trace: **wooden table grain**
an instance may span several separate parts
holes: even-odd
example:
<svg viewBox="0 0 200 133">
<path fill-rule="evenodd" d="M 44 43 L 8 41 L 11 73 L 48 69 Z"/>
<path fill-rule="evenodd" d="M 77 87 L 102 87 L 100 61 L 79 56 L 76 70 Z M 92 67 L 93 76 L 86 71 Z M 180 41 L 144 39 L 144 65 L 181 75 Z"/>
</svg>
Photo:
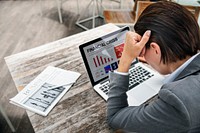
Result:
<svg viewBox="0 0 200 133">
<path fill-rule="evenodd" d="M 60 40 L 43 45 L 11 56 L 5 57 L 5 60 L 15 84 L 18 91 L 22 90 L 27 84 L 31 81 L 48 66 L 53 66 L 61 68 L 67 70 L 75 71 L 81 73 L 80 77 L 77 81 L 71 88 L 63 97 L 46 117 L 41 116 L 37 114 L 27 111 L 28 115 L 33 127 L 35 132 L 40 133 L 46 133 L 50 132 L 61 133 L 80 133 L 108 133 L 113 131 L 109 128 L 106 122 L 106 102 L 94 91 L 87 75 L 86 70 L 84 65 L 79 51 L 78 46 L 83 43 L 116 30 L 120 28 L 112 24 L 107 24 L 88 31 L 83 32 L 69 37 L 64 38 Z"/>
</svg>

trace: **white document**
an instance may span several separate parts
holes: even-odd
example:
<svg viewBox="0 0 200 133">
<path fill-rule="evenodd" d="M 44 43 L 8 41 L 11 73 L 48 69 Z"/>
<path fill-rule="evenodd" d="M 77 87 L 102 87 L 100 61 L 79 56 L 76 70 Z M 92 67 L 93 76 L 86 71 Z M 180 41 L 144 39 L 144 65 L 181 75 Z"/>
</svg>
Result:
<svg viewBox="0 0 200 133">
<path fill-rule="evenodd" d="M 62 97 L 70 88 L 76 81 L 79 77 L 81 74 L 77 72 L 69 71 L 54 67 L 50 66 L 49 66 L 41 73 L 31 82 L 21 91 L 14 97 L 10 99 L 10 102 L 14 104 L 39 114 L 43 116 L 46 116 Z"/>
</svg>

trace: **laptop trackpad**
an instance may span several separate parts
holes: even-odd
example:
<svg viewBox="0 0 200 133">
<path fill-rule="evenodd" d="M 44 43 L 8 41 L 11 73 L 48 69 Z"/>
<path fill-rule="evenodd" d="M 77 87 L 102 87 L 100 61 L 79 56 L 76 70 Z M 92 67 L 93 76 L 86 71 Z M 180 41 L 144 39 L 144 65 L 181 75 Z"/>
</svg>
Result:
<svg viewBox="0 0 200 133">
<path fill-rule="evenodd" d="M 155 90 L 154 90 L 149 86 L 145 84 L 142 84 L 134 88 L 127 92 L 128 98 L 129 107 L 130 106 L 138 106 L 140 105 L 152 97 L 157 94 Z"/>
</svg>

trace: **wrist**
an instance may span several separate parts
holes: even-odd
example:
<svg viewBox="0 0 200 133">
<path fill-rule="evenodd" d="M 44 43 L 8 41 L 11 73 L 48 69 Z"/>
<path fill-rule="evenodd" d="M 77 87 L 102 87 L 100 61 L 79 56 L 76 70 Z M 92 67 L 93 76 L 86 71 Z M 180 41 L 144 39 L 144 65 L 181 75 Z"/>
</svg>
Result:
<svg viewBox="0 0 200 133">
<path fill-rule="evenodd" d="M 124 73 L 128 73 L 130 67 L 132 63 L 132 59 L 125 58 L 127 59 L 121 58 L 119 63 L 117 71 L 120 72 Z"/>
</svg>

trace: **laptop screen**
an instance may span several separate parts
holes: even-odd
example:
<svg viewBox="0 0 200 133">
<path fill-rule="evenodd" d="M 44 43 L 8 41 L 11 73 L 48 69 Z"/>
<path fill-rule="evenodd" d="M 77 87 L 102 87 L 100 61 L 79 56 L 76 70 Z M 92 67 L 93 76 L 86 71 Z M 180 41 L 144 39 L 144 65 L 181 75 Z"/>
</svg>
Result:
<svg viewBox="0 0 200 133">
<path fill-rule="evenodd" d="M 107 78 L 108 78 L 108 75 L 109 71 L 112 71 L 117 69 L 118 67 L 119 60 L 121 56 L 123 49 L 125 40 L 126 32 L 129 31 L 129 27 L 126 27 L 102 37 L 96 39 L 92 41 L 88 42 L 84 44 L 79 47 L 84 62 L 89 76 L 92 83 L 92 85 L 94 85 L 98 83 Z"/>
</svg>

